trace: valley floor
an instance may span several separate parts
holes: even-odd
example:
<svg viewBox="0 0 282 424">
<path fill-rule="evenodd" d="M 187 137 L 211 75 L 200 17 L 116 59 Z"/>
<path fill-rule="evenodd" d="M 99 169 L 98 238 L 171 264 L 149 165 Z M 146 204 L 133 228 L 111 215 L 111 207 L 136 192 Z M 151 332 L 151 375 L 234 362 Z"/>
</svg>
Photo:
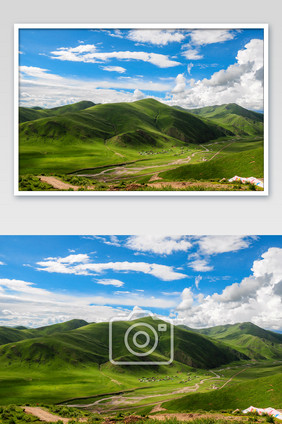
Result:
<svg viewBox="0 0 282 424">
<path fill-rule="evenodd" d="M 88 150 L 84 152 L 83 147 L 80 156 L 78 152 L 66 152 L 66 156 L 62 158 L 53 152 L 48 153 L 48 147 L 44 146 L 44 153 L 40 147 L 31 154 L 22 147 L 20 163 L 21 175 L 19 189 L 25 191 L 44 191 L 48 190 L 71 191 L 102 191 L 154 191 L 158 190 L 209 191 L 237 191 L 255 189 L 249 186 L 236 183 L 229 183 L 228 179 L 236 175 L 247 177 L 251 176 L 263 179 L 263 140 L 259 137 L 250 137 L 240 138 L 237 137 L 196 145 L 195 144 L 172 146 L 166 150 L 154 149 L 146 151 L 106 146 L 107 155 L 105 157 L 105 147 L 98 146 L 92 151 Z M 98 166 L 91 167 L 95 161 Z"/>
</svg>

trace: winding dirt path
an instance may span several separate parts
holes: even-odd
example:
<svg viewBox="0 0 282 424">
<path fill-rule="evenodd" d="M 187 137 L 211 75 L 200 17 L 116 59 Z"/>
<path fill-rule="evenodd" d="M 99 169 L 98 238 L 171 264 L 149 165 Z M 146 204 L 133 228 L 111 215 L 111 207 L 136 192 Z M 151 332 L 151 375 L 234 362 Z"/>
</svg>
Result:
<svg viewBox="0 0 282 424">
<path fill-rule="evenodd" d="M 69 418 L 65 418 L 51 413 L 39 407 L 23 407 L 25 413 L 31 414 L 43 421 L 50 422 L 56 422 L 60 420 L 64 423 L 67 423 L 73 419 Z M 88 420 L 85 418 L 81 418 L 80 417 L 79 422 L 85 422 Z"/>
<path fill-rule="evenodd" d="M 247 368 L 246 368 L 242 370 L 241 370 L 235 374 L 227 381 L 219 388 L 221 389 L 227 385 L 228 383 L 232 381 L 234 377 L 235 377 L 241 373 L 247 370 Z"/>
<path fill-rule="evenodd" d="M 125 394 L 114 395 L 104 398 L 102 398 L 92 403 L 83 405 L 69 404 L 66 406 L 75 407 L 81 407 L 85 408 L 96 407 L 101 403 L 105 404 L 104 403 L 106 400 L 105 406 L 111 406 L 106 410 L 110 411 L 115 410 L 116 407 L 120 405 L 133 405 L 145 399 L 149 399 L 153 398 L 164 397 L 164 392 L 159 394 L 153 394 L 137 396 L 128 397 L 123 395 Z M 182 394 L 193 392 L 195 392 L 199 389 L 200 385 L 207 381 L 217 379 L 221 377 L 212 371 L 211 372 L 216 376 L 203 379 L 197 383 L 191 386 L 185 386 L 171 392 L 165 394 L 165 396 L 173 395 Z M 157 402 L 155 403 L 150 403 L 145 405 L 155 405 L 161 402 Z"/>
<path fill-rule="evenodd" d="M 77 191 L 82 186 L 77 186 L 67 183 L 63 182 L 63 181 L 56 177 L 46 176 L 38 176 L 39 180 L 46 183 L 50 185 L 54 188 L 60 190 L 67 190 L 71 189 L 75 191 Z M 96 188 L 93 186 L 88 186 L 87 189 L 89 190 L 93 190 Z"/>
<path fill-rule="evenodd" d="M 55 177 L 47 176 L 39 176 L 40 181 L 41 181 L 50 185 L 54 188 L 60 190 L 67 190 L 72 189 L 76 191 L 77 191 L 79 187 L 64 182 Z"/>
</svg>

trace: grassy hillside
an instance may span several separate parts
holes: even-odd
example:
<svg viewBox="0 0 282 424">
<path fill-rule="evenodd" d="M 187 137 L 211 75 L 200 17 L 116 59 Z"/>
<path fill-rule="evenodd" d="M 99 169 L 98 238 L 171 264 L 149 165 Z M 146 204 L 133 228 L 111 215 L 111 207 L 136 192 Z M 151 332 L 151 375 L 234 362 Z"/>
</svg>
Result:
<svg viewBox="0 0 282 424">
<path fill-rule="evenodd" d="M 228 325 L 218 326 L 206 329 L 196 330 L 198 333 L 206 335 L 214 339 L 223 341 L 223 342 L 253 358 L 258 359 L 282 359 L 282 335 L 280 334 L 265 330 L 251 323 L 247 322 L 233 325 Z"/>
<path fill-rule="evenodd" d="M 79 111 L 78 104 L 70 105 L 50 110 L 51 117 L 31 122 L 25 122 L 20 125 L 20 142 L 48 143 L 55 139 L 64 143 L 92 142 L 96 140 L 110 141 L 112 143 L 123 146 L 155 145 L 170 140 L 165 136 L 169 136 L 181 141 L 199 143 L 220 137 L 229 133 L 225 130 L 212 123 L 206 123 L 189 113 L 176 110 L 152 99 L 146 99 L 131 103 L 102 104 Z M 35 111 L 31 113 L 45 114 L 45 110 Z"/>
<path fill-rule="evenodd" d="M 250 142 L 250 144 L 253 149 L 247 149 L 243 151 L 239 152 L 239 145 L 236 143 L 228 148 L 225 149 L 223 154 L 213 159 L 198 163 L 193 163 L 181 166 L 175 169 L 161 173 L 158 175 L 167 181 L 175 181 L 202 180 L 222 179 L 223 178 L 229 179 L 236 175 L 244 177 L 249 177 L 253 176 L 258 178 L 263 177 L 263 162 L 264 158 L 263 151 L 263 142 Z"/>
<path fill-rule="evenodd" d="M 13 366 L 17 363 L 30 366 L 42 363 L 49 366 L 57 366 L 57 362 L 64 363 L 69 357 L 69 362 L 74 364 L 101 364 L 109 361 L 109 323 L 86 324 L 82 322 L 79 328 L 71 329 L 73 323 L 71 321 L 61 325 L 45 327 L 34 330 L 17 330 L 27 334 L 27 339 L 14 343 L 6 344 L 0 348 L 0 361 L 3 366 Z M 189 366 L 204 368 L 215 367 L 242 358 L 238 352 L 220 343 L 212 341 L 206 337 L 183 329 L 175 328 L 175 360 Z M 114 359 L 128 361 L 136 361 L 137 357 L 129 353 L 124 343 L 124 336 L 127 329 L 135 322 L 141 322 L 137 320 L 133 322 L 123 321 L 116 323 L 113 333 Z M 169 356 L 170 339 L 168 334 L 161 334 L 157 348 L 151 356 L 150 360 L 166 361 Z M 158 331 L 158 325 L 163 323 L 163 321 L 146 318 L 141 321 L 146 322 Z M 149 346 L 152 347 L 155 339 L 149 331 L 151 338 Z M 133 330 L 130 340 L 132 344 L 132 337 L 137 330 Z M 146 327 L 140 326 L 138 330 L 143 329 L 147 331 Z M 139 350 L 143 352 L 144 348 Z"/>
<path fill-rule="evenodd" d="M 94 105 L 90 102 L 83 102 L 52 109 L 20 108 L 21 122 L 19 126 L 19 167 L 20 175 L 59 174 L 77 173 L 98 176 L 97 180 L 111 179 L 111 172 L 104 175 L 101 168 L 117 166 L 126 167 L 121 171 L 113 170 L 113 180 L 126 179 L 127 183 L 135 182 L 135 176 L 140 177 L 142 173 L 150 179 L 155 172 L 160 172 L 165 181 L 207 180 L 231 177 L 235 175 L 263 177 L 263 116 L 233 104 L 197 110 L 192 113 L 181 108 L 171 107 L 152 99 L 144 99 L 135 102 Z M 202 147 L 210 141 L 209 148 Z"/>
<path fill-rule="evenodd" d="M 242 375 L 245 380 L 272 375 L 276 370 L 281 373 L 281 368 L 271 363 L 267 369 L 253 363 L 248 367 L 245 361 L 238 364 L 238 360 L 248 358 L 223 340 L 183 328 L 175 327 L 174 360 L 171 365 L 147 365 L 115 366 L 109 362 L 109 323 L 88 324 L 82 320 L 73 320 L 65 323 L 34 329 L 10 329 L 6 327 L 1 327 L 2 335 L 7 333 L 7 339 L 18 333 L 25 335 L 26 339 L 18 341 L 15 339 L 10 343 L 0 346 L 0 363 L 1 375 L 0 396 L 2 404 L 14 403 L 37 402 L 52 403 L 80 397 L 94 397 L 103 394 L 105 398 L 110 393 L 118 393 L 124 390 L 136 390 L 144 395 L 151 394 L 153 399 L 140 399 L 141 404 L 172 398 L 173 391 L 183 388 L 183 384 L 191 386 L 198 385 L 199 390 L 206 391 L 213 381 L 221 385 L 240 369 L 247 368 Z M 126 361 L 138 359 L 128 351 L 124 343 L 124 336 L 128 328 L 135 324 L 150 324 L 159 334 L 159 342 L 154 352 L 149 356 L 149 360 L 165 360 L 169 357 L 170 339 L 167 332 L 160 332 L 159 327 L 165 322 L 147 317 L 133 321 L 116 321 L 113 332 L 114 359 Z M 141 325 L 131 331 L 128 345 L 133 346 L 133 337 L 136 331 L 144 330 L 150 334 L 150 342 L 146 350 L 150 348 L 155 340 L 151 331 L 145 326 Z M 273 333 L 265 335 L 264 330 L 252 327 L 253 331 L 262 334 L 271 339 Z M 224 366 L 222 370 L 207 371 L 211 368 Z M 154 399 L 156 393 L 163 394 L 163 398 Z M 245 326 L 238 328 L 238 332 L 245 333 Z M 215 375 L 221 373 L 220 382 Z M 180 392 L 176 397 L 182 396 Z M 145 350 L 140 348 L 140 353 Z"/>
<path fill-rule="evenodd" d="M 45 109 L 36 107 L 32 108 L 20 107 L 19 110 L 19 123 L 22 123 L 28 121 L 40 119 L 46 117 L 63 115 L 67 113 L 76 112 L 86 109 L 95 105 L 92 101 L 81 101 L 80 102 L 59 107 L 49 109 Z"/>
<path fill-rule="evenodd" d="M 270 406 L 274 408 L 282 408 L 281 388 L 282 374 L 280 373 L 273 376 L 266 377 L 224 388 L 205 393 L 190 394 L 182 398 L 164 403 L 162 406 L 171 411 L 185 412 L 198 410 L 199 409 L 207 410 L 240 409 L 244 409 L 252 405 L 265 408 Z"/>
<path fill-rule="evenodd" d="M 201 117 L 206 118 L 231 131 L 236 134 L 241 136 L 250 135 L 263 135 L 263 114 L 251 111 L 244 108 L 234 103 L 217 106 L 212 106 L 196 109 L 189 110 L 189 112 Z"/>
<path fill-rule="evenodd" d="M 78 328 L 89 324 L 83 320 L 74 319 L 66 322 L 47 326 L 33 329 L 28 329 L 24 327 L 10 328 L 12 327 L 0 327 L 0 345 L 6 344 L 32 338 L 49 335 L 56 333 L 64 332 Z"/>
</svg>

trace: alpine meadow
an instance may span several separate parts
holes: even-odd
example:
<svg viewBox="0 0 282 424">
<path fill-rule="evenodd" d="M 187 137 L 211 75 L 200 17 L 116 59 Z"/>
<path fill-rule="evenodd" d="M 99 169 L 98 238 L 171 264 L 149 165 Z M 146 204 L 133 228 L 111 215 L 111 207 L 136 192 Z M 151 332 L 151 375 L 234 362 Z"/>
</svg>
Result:
<svg viewBox="0 0 282 424">
<path fill-rule="evenodd" d="M 192 194 L 198 192 L 247 192 L 263 194 L 266 186 L 265 175 L 264 104 L 264 48 L 265 28 L 177 28 L 172 29 L 142 28 L 83 28 L 59 27 L 42 28 L 38 26 L 17 28 L 19 57 L 17 71 L 19 87 L 17 158 L 18 166 L 16 191 L 20 194 L 24 192 L 89 192 L 93 194 L 103 191 L 110 192 L 183 192 Z"/>
<path fill-rule="evenodd" d="M 282 325 L 281 306 L 282 236 L 1 236 L 0 323 L 0 422 L 4 424 L 30 422 L 145 423 L 191 421 L 196 424 L 226 424 L 231 421 L 243 423 L 278 423 L 281 418 L 282 402 Z M 259 415 L 245 411 L 251 406 L 271 409 Z"/>
</svg>

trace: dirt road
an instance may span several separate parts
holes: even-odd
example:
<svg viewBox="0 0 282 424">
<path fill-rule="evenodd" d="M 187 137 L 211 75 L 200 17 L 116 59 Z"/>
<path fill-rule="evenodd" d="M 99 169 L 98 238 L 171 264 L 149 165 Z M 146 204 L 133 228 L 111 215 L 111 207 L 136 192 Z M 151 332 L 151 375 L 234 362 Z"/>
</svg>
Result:
<svg viewBox="0 0 282 424">
<path fill-rule="evenodd" d="M 39 176 L 40 181 L 44 182 L 50 185 L 54 188 L 60 190 L 67 190 L 71 189 L 75 191 L 76 191 L 82 186 L 77 186 L 67 183 L 66 183 L 55 177 L 47 176 Z M 88 190 L 92 190 L 96 188 L 93 186 L 88 186 L 87 188 Z"/>
<path fill-rule="evenodd" d="M 43 421 L 50 422 L 56 422 L 60 419 L 63 423 L 67 423 L 72 420 L 70 419 L 72 418 L 64 418 L 57 415 L 51 413 L 39 407 L 23 407 L 24 411 L 29 414 L 31 414 Z M 80 421 L 78 422 L 87 422 L 86 418 L 82 418 L 78 420 Z"/>
<path fill-rule="evenodd" d="M 67 190 L 72 189 L 76 191 L 77 191 L 79 187 L 64 182 L 55 177 L 45 176 L 39 176 L 40 181 L 44 182 L 50 185 L 54 188 L 60 190 Z"/>
</svg>

